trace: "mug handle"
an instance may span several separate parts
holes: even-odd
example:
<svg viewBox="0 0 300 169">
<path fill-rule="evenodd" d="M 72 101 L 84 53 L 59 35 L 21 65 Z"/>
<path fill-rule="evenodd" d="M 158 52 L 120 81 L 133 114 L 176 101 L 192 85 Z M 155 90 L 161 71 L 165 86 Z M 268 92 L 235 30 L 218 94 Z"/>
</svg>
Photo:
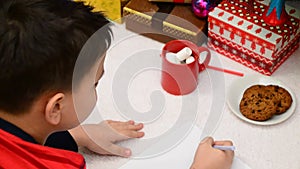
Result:
<svg viewBox="0 0 300 169">
<path fill-rule="evenodd" d="M 211 54 L 209 49 L 205 47 L 201 47 L 203 46 L 199 47 L 198 46 L 199 54 L 199 58 L 197 59 L 200 59 L 200 53 L 201 53 L 206 51 L 207 53 L 205 60 L 204 59 L 203 63 L 199 63 L 201 62 L 198 60 L 199 68 L 199 72 L 203 71 L 208 65 L 211 59 Z"/>
</svg>

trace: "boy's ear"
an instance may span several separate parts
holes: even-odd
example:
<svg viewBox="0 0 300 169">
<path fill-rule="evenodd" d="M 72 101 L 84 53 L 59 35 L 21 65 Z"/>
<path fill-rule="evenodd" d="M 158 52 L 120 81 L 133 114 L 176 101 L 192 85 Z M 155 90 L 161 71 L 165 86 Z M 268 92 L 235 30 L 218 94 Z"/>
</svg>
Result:
<svg viewBox="0 0 300 169">
<path fill-rule="evenodd" d="M 63 101 L 64 97 L 65 99 L 65 95 L 62 93 L 58 93 L 56 94 L 50 98 L 46 106 L 45 113 L 45 117 L 46 121 L 53 125 L 58 125 L 60 122 L 62 117 Z"/>
</svg>

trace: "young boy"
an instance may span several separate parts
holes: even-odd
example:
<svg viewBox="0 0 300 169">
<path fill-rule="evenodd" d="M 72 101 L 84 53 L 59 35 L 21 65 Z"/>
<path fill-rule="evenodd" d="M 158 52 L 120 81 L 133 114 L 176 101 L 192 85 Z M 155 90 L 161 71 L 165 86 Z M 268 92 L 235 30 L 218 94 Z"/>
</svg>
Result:
<svg viewBox="0 0 300 169">
<path fill-rule="evenodd" d="M 95 88 L 103 73 L 103 64 L 106 51 L 110 44 L 111 38 L 111 30 L 107 25 L 111 24 L 99 13 L 91 13 L 92 8 L 69 0 L 6 0 L 0 2 L 0 127 L 0 168 L 85 168 L 85 160 L 78 152 L 78 146 L 84 146 L 97 153 L 128 157 L 132 154 L 129 149 L 118 146 L 114 143 L 131 138 L 138 138 L 143 137 L 144 133 L 140 131 L 144 124 L 137 124 L 133 121 L 121 122 L 108 120 L 98 124 L 81 126 L 80 123 L 94 107 L 95 102 L 85 104 L 84 109 L 76 113 L 73 101 L 74 94 L 89 96 L 96 101 Z M 232 145 L 231 141 L 214 142 L 212 138 L 207 138 L 201 142 L 195 156 L 194 162 L 191 167 L 197 169 L 230 169 L 233 153 L 212 148 L 213 144 Z M 79 77 L 75 82 L 72 78 L 75 64 L 81 49 L 89 38 L 100 28 L 103 29 L 99 45 L 102 49 L 96 58 L 88 58 L 90 63 L 83 67 Z M 96 79 L 88 75 L 97 72 Z M 76 83 L 73 87 L 72 83 Z"/>
</svg>

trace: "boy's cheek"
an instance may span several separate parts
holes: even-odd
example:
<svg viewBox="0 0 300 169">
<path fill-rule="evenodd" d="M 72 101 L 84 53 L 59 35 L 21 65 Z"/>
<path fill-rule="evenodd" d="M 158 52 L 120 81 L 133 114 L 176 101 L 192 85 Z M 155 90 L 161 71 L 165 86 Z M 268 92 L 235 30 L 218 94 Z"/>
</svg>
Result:
<svg viewBox="0 0 300 169">
<path fill-rule="evenodd" d="M 79 95 L 74 95 L 76 96 L 74 99 L 74 108 L 75 112 L 77 115 L 79 121 L 82 122 L 90 115 L 96 105 L 97 99 L 97 95 L 95 90 L 91 90 L 93 91 L 87 92 L 87 91 Z"/>
</svg>

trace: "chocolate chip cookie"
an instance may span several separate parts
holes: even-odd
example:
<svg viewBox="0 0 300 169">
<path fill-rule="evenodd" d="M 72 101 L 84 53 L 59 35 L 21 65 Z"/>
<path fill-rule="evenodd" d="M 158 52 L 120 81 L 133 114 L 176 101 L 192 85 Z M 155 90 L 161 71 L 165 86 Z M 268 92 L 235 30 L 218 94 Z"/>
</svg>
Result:
<svg viewBox="0 0 300 169">
<path fill-rule="evenodd" d="M 240 110 L 243 115 L 249 119 L 257 121 L 264 121 L 270 119 L 276 112 L 275 100 L 275 96 L 272 97 L 271 93 L 269 91 L 265 90 L 265 86 L 261 85 L 254 85 L 249 88 L 244 92 L 243 97 L 240 103 Z"/>
<path fill-rule="evenodd" d="M 285 89 L 279 86 L 273 85 L 268 85 L 270 86 L 266 86 L 266 90 L 270 91 L 271 93 L 275 95 L 276 101 L 276 114 L 279 115 L 286 112 L 290 107 L 293 101 L 291 96 L 289 92 Z"/>
<path fill-rule="evenodd" d="M 290 107 L 293 101 L 291 96 L 289 92 L 283 88 L 279 86 L 273 85 L 263 86 L 265 85 L 254 85 L 245 90 L 242 99 L 240 103 L 240 111 L 243 115 L 249 119 L 257 121 L 264 121 L 270 119 L 274 115 L 278 115 L 282 114 L 287 111 Z"/>
</svg>

